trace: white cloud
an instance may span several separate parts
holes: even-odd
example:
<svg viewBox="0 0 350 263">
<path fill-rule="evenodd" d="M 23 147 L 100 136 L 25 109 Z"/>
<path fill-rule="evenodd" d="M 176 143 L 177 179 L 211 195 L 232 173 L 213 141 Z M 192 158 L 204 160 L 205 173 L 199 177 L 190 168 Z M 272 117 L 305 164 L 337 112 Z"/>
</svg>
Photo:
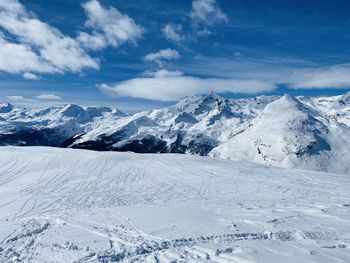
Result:
<svg viewBox="0 0 350 263">
<path fill-rule="evenodd" d="M 97 50 L 107 47 L 109 45 L 116 47 L 126 42 L 134 42 L 142 36 L 142 28 L 135 23 L 133 19 L 113 8 L 103 8 L 97 0 L 91 0 L 82 5 L 87 15 L 86 27 L 91 29 L 91 33 L 80 32 L 76 39 L 65 35 L 57 29 L 43 22 L 32 13 L 27 10 L 18 0 L 0 0 L 0 28 L 6 33 L 6 37 L 0 32 L 0 70 L 15 74 L 21 74 L 24 78 L 33 80 L 39 78 L 36 74 L 45 73 L 62 73 L 66 72 L 79 73 L 83 70 L 88 68 L 99 69 L 99 60 L 90 56 L 87 52 L 88 49 Z"/>
<path fill-rule="evenodd" d="M 28 80 L 37 80 L 41 79 L 36 75 L 28 72 L 26 72 L 22 75 L 23 77 L 24 78 Z"/>
<path fill-rule="evenodd" d="M 77 38 L 77 39 L 86 49 L 97 50 L 105 49 L 108 44 L 105 38 L 102 34 L 95 32 L 91 33 L 91 34 L 83 32 L 80 32 L 78 37 Z"/>
<path fill-rule="evenodd" d="M 211 91 L 219 93 L 226 92 L 252 94 L 260 92 L 273 90 L 276 87 L 271 83 L 266 81 L 243 79 L 228 79 L 206 78 L 202 78 L 184 75 L 180 72 L 173 72 L 164 70 L 153 73 L 154 76 L 142 77 L 129 80 L 112 85 L 103 84 L 98 87 L 103 91 L 109 93 L 115 96 L 126 96 L 138 98 L 167 101 L 175 101 L 188 95 L 209 93 Z"/>
<path fill-rule="evenodd" d="M 329 88 L 350 88 L 350 64 L 344 64 L 342 65 L 337 65 L 329 67 L 298 70 L 294 70 L 287 79 L 287 83 L 293 88 L 306 89 L 312 89 L 316 88 L 320 89 Z"/>
<path fill-rule="evenodd" d="M 10 12 L 19 13 L 24 13 L 25 11 L 24 7 L 21 5 L 19 1 L 13 0 L 2 0 L 0 3 L 0 9 L 4 9 L 10 11 Z"/>
<path fill-rule="evenodd" d="M 227 22 L 228 20 L 227 16 L 226 16 L 218 5 L 216 1 L 217 0 L 194 0 L 192 3 L 192 9 L 191 18 L 197 23 L 209 24 L 213 24 L 217 22 Z"/>
<path fill-rule="evenodd" d="M 212 31 L 206 28 L 220 22 L 228 23 L 228 18 L 224 12 L 221 9 L 215 0 L 192 0 L 192 10 L 190 14 L 192 21 L 192 32 L 184 33 L 183 28 L 181 24 L 174 24 L 170 23 L 165 26 L 162 31 L 165 38 L 174 42 L 178 44 L 186 40 L 195 41 L 199 38 L 204 38 L 214 34 Z"/>
<path fill-rule="evenodd" d="M 23 96 L 6 96 L 7 99 L 13 101 L 21 101 L 25 99 Z"/>
<path fill-rule="evenodd" d="M 177 59 L 181 56 L 180 55 L 178 51 L 171 49 L 167 48 L 169 49 L 164 49 L 154 53 L 151 53 L 145 56 L 144 61 L 152 61 L 157 63 L 161 66 L 162 66 L 164 61 L 172 60 Z"/>
<path fill-rule="evenodd" d="M 22 96 L 15 95 L 13 96 L 6 96 L 6 99 L 10 101 L 17 102 L 34 102 L 34 100 L 26 98 Z"/>
<path fill-rule="evenodd" d="M 194 61 L 186 65 L 181 65 L 178 69 L 193 75 L 201 75 L 227 79 L 232 78 L 259 80 L 267 81 L 276 85 L 282 84 L 295 89 L 316 89 L 339 88 L 350 88 L 350 63 L 330 66 L 323 66 L 314 62 L 300 59 L 281 57 L 273 57 L 261 59 L 252 59 L 242 56 L 241 53 L 236 53 L 233 58 L 210 58 L 201 56 Z"/>
<path fill-rule="evenodd" d="M 214 33 L 206 28 L 205 28 L 201 30 L 200 30 L 196 33 L 198 37 L 202 37 L 205 38 L 213 34 Z"/>
<path fill-rule="evenodd" d="M 143 30 L 141 26 L 137 25 L 134 20 L 125 14 L 122 14 L 118 9 L 111 7 L 105 8 L 96 0 L 90 0 L 82 5 L 84 9 L 88 19 L 84 25 L 94 31 L 90 34 L 81 32 L 78 39 L 86 48 L 96 50 L 104 48 L 109 45 L 117 47 L 126 42 L 136 43 L 136 40 L 142 37 Z"/>
<path fill-rule="evenodd" d="M 47 94 L 41 94 L 35 97 L 35 98 L 43 100 L 61 100 L 63 99 L 59 96 L 53 93 L 49 93 Z"/>
<path fill-rule="evenodd" d="M 34 53 L 29 45 L 25 44 L 10 43 L 6 40 L 0 35 L 0 70 L 3 71 L 15 74 L 26 72 L 32 72 L 51 73 L 55 72 L 55 68 L 54 68 L 47 62 L 35 53 Z"/>
<path fill-rule="evenodd" d="M 11 54 L 11 59 L 6 62 L 11 64 L 9 68 L 2 67 L 1 69 L 8 72 L 18 72 L 29 71 L 43 73 L 63 72 L 67 71 L 76 73 L 86 68 L 91 68 L 98 69 L 99 65 L 98 61 L 92 58 L 80 47 L 80 43 L 74 39 L 64 35 L 57 29 L 43 22 L 37 18 L 31 13 L 27 11 L 23 5 L 17 0 L 2 0 L 0 3 L 0 27 L 16 38 L 17 42 L 0 41 L 3 47 L 5 44 L 7 49 L 15 49 L 20 50 L 22 56 L 29 57 L 29 62 L 17 59 L 17 55 Z M 24 62 L 25 66 L 17 65 Z"/>
<path fill-rule="evenodd" d="M 182 30 L 183 30 L 181 25 L 170 24 L 166 24 L 162 31 L 166 39 L 173 41 L 173 42 L 178 43 L 184 40 L 185 38 L 186 37 L 182 34 Z"/>
<path fill-rule="evenodd" d="M 242 58 L 237 54 L 235 58 L 230 59 L 226 58 L 210 58 L 202 57 L 194 62 L 177 68 L 181 71 L 169 71 L 164 69 L 156 72 L 146 72 L 139 77 L 114 84 L 103 84 L 98 87 L 102 90 L 113 96 L 141 98 L 148 99 L 166 101 L 174 101 L 188 95 L 200 94 L 204 94 L 212 91 L 218 93 L 228 92 L 232 93 L 251 94 L 274 91 L 279 85 L 286 85 L 291 88 L 298 89 L 350 88 L 350 63 L 325 67 L 312 62 L 298 59 L 276 57 L 261 59 L 254 59 Z M 208 76 L 206 77 L 194 77 L 196 76 Z M 186 75 L 181 72 L 187 72 Z"/>
</svg>

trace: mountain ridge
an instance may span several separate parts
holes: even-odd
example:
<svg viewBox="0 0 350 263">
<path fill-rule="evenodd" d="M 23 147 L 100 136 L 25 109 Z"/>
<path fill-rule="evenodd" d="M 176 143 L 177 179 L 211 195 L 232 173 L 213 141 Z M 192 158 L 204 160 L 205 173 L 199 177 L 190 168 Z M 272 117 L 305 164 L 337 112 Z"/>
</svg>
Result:
<svg viewBox="0 0 350 263">
<path fill-rule="evenodd" d="M 350 92 L 340 96 L 311 98 L 303 97 L 295 97 L 287 94 L 283 96 L 264 96 L 242 99 L 226 99 L 212 93 L 207 95 L 198 95 L 186 97 L 172 107 L 141 112 L 131 115 L 122 112 L 114 107 L 87 107 L 71 104 L 35 110 L 28 110 L 14 106 L 8 103 L 0 104 L 0 145 L 29 146 L 49 146 L 107 151 L 132 151 L 138 153 L 176 153 L 202 155 L 248 161 L 289 168 L 297 168 L 342 173 L 350 173 L 350 150 L 346 143 L 350 135 Z"/>
</svg>

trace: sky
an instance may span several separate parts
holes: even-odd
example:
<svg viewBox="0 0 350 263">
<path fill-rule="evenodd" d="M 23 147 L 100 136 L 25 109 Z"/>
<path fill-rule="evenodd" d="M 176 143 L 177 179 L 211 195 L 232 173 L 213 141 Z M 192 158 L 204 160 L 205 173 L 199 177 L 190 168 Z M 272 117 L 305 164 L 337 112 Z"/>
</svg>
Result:
<svg viewBox="0 0 350 263">
<path fill-rule="evenodd" d="M 167 106 L 186 96 L 214 92 L 229 98 L 290 93 L 294 95 L 317 96 L 342 94 L 350 90 L 350 2 L 345 0 L 297 0 L 291 1 L 269 0 L 59 0 L 0 0 L 0 100 L 33 107 L 66 103 L 74 103 L 86 105 L 114 105 L 127 112 L 131 112 Z"/>
</svg>

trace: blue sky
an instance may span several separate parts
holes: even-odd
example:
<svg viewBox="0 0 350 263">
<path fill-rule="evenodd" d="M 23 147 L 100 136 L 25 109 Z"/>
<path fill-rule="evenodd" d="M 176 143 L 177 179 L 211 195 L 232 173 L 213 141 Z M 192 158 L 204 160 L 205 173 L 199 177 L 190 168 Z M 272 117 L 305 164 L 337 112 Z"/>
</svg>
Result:
<svg viewBox="0 0 350 263">
<path fill-rule="evenodd" d="M 260 94 L 279 94 L 288 93 L 308 96 L 333 95 L 348 92 L 350 85 L 350 29 L 349 2 L 344 0 L 323 1 L 231 0 L 150 0 L 146 1 L 134 0 L 51 0 L 2 0 L 0 4 L 0 100 L 31 106 L 63 103 L 67 102 L 94 105 L 114 105 L 130 112 L 169 105 L 183 96 L 214 91 L 228 97 L 254 96 Z"/>
</svg>

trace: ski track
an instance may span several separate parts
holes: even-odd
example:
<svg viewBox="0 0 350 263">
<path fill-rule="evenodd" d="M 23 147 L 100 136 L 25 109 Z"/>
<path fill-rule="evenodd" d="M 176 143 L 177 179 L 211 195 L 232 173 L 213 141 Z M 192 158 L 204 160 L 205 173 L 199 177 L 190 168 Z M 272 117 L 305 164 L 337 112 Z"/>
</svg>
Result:
<svg viewBox="0 0 350 263">
<path fill-rule="evenodd" d="M 271 232 L 255 233 L 236 233 L 220 235 L 215 235 L 186 238 L 181 238 L 173 240 L 169 240 L 152 237 L 134 229 L 130 229 L 123 225 L 118 226 L 112 229 L 104 228 L 95 224 L 90 224 L 84 221 L 68 222 L 60 218 L 48 218 L 44 219 L 32 219 L 22 224 L 21 228 L 12 233 L 0 243 L 0 259 L 6 261 L 6 257 L 21 261 L 31 260 L 32 254 L 27 257 L 21 257 L 21 255 L 25 255 L 27 251 L 36 246 L 49 249 L 48 244 L 40 243 L 40 236 L 43 232 L 53 228 L 55 224 L 66 225 L 74 228 L 78 228 L 98 236 L 109 239 L 111 247 L 105 251 L 91 252 L 74 262 L 134 262 L 138 260 L 143 260 L 151 255 L 156 258 L 160 254 L 165 254 L 170 251 L 180 260 L 184 260 L 192 258 L 200 258 L 214 262 L 222 262 L 219 253 L 211 250 L 203 251 L 197 246 L 209 243 L 234 243 L 240 241 L 244 241 L 259 240 L 257 241 L 272 240 L 286 242 L 305 240 L 337 240 L 338 238 L 334 233 L 325 231 L 321 232 L 280 231 L 275 233 Z M 54 244 L 50 245 L 63 250 L 84 251 L 84 248 L 80 248 L 72 243 L 62 245 Z M 232 257 L 231 262 L 235 262 Z"/>
<path fill-rule="evenodd" d="M 210 158 L 173 155 L 141 155 L 126 153 L 101 153 L 85 151 L 44 148 L 25 148 L 7 147 L 0 149 L 0 262 L 202 262 L 273 262 L 258 256 L 274 247 L 275 261 L 290 249 L 295 249 L 288 262 L 297 262 L 304 258 L 317 257 L 315 262 L 349 262 L 345 259 L 350 257 L 350 232 L 347 227 L 350 223 L 350 176 L 295 170 L 290 170 Z"/>
</svg>

